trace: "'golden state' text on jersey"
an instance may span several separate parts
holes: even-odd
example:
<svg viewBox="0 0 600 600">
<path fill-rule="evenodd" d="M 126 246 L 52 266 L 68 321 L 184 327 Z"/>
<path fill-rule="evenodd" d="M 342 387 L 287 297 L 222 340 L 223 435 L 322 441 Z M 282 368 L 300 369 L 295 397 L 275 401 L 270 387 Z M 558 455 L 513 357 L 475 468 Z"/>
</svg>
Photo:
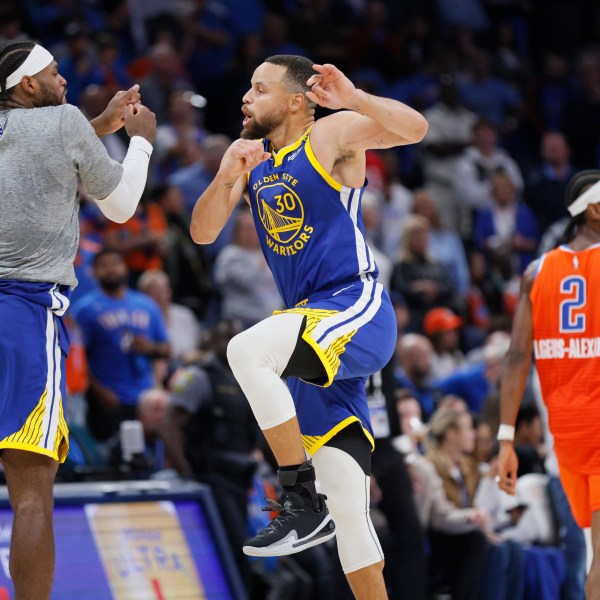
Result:
<svg viewBox="0 0 600 600">
<path fill-rule="evenodd" d="M 247 189 L 254 218 L 263 251 L 286 307 L 290 308 L 317 293 L 325 291 L 346 281 L 350 283 L 367 276 L 376 280 L 377 270 L 373 256 L 365 241 L 364 228 L 360 214 L 360 203 L 364 188 L 349 188 L 335 181 L 318 162 L 311 147 L 309 129 L 299 140 L 275 153 L 271 151 L 268 140 L 264 140 L 265 150 L 272 153 L 271 158 L 257 166 L 248 176 Z"/>
</svg>

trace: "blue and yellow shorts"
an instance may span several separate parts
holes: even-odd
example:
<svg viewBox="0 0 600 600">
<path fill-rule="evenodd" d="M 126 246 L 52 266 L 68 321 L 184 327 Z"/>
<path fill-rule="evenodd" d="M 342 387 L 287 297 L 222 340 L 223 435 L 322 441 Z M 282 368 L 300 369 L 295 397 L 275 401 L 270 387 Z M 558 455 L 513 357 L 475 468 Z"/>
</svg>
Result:
<svg viewBox="0 0 600 600">
<path fill-rule="evenodd" d="M 0 449 L 11 448 L 29 451 L 49 456 L 63 463 L 68 453 L 68 430 L 63 413 L 62 401 L 66 394 L 65 375 L 65 361 L 69 345 L 68 335 L 62 317 L 69 305 L 70 288 L 49 284 L 0 280 Z"/>
<path fill-rule="evenodd" d="M 327 380 L 322 387 L 294 378 L 288 378 L 287 383 L 294 400 L 305 447 L 309 454 L 313 454 L 339 431 L 356 420 L 362 425 L 364 433 L 373 445 L 373 433 L 370 423 L 365 386 L 368 377 L 383 368 L 390 359 L 394 351 L 397 333 L 395 314 L 387 293 L 381 284 L 369 279 L 363 279 L 311 298 L 295 307 L 282 312 L 297 313 L 306 316 L 306 326 L 302 337 L 316 352 L 324 366 L 327 374 Z"/>
</svg>

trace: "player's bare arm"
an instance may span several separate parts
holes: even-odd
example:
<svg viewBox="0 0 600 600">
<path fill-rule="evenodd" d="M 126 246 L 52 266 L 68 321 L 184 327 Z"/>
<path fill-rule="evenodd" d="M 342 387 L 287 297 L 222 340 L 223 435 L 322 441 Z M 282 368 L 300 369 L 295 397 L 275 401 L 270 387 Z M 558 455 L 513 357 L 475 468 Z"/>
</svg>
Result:
<svg viewBox="0 0 600 600">
<path fill-rule="evenodd" d="M 356 88 L 352 82 L 338 69 L 332 64 L 312 66 L 318 72 L 306 82 L 312 88 L 307 94 L 309 99 L 326 108 L 334 110 L 345 109 L 351 112 L 341 112 L 321 120 L 325 122 L 330 121 L 329 127 L 337 129 L 336 139 L 340 148 L 347 150 L 363 151 L 368 149 L 389 148 L 395 146 L 416 143 L 422 140 L 427 131 L 428 125 L 426 120 L 420 113 L 400 102 L 387 98 L 375 96 Z"/>
<path fill-rule="evenodd" d="M 222 159 L 219 170 L 211 183 L 197 201 L 193 210 L 190 231 L 192 239 L 199 244 L 205 244 L 212 243 L 218 236 L 244 193 L 246 186 L 246 174 L 262 162 L 270 158 L 270 153 L 265 152 L 262 143 L 254 140 L 239 139 L 234 141 L 225 153 Z"/>
<path fill-rule="evenodd" d="M 521 402 L 531 364 L 531 358 L 533 338 L 532 309 L 530 294 L 539 261 L 533 261 L 525 271 L 521 284 L 519 300 L 513 321 L 510 346 L 506 356 L 500 391 L 500 423 L 514 427 L 518 410 Z M 500 443 L 499 468 L 499 487 L 511 495 L 515 495 L 518 464 L 512 441 L 503 439 Z"/>
</svg>

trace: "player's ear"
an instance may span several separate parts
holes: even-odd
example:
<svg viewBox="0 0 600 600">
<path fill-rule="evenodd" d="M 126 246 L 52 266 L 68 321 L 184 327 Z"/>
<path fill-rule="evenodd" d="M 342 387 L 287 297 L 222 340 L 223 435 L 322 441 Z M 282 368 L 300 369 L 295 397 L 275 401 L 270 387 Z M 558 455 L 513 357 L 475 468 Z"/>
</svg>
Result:
<svg viewBox="0 0 600 600">
<path fill-rule="evenodd" d="M 600 203 L 593 203 L 595 204 L 591 204 L 587 207 L 587 211 L 586 217 L 591 219 L 597 222 L 600 222 Z"/>
<path fill-rule="evenodd" d="M 306 106 L 307 102 L 307 98 L 301 93 L 295 93 L 290 97 L 289 104 L 291 111 L 297 111 L 301 109 Z"/>
</svg>

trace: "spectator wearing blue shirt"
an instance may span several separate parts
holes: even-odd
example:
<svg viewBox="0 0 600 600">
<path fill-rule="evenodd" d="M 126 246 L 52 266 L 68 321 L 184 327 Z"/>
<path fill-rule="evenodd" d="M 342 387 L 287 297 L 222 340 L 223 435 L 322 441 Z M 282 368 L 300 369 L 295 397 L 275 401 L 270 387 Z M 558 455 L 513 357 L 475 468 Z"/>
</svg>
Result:
<svg viewBox="0 0 600 600">
<path fill-rule="evenodd" d="M 492 187 L 493 207 L 482 210 L 477 214 L 474 231 L 474 237 L 477 247 L 485 252 L 491 263 L 499 267 L 502 273 L 522 273 L 535 256 L 535 252 L 539 241 L 539 232 L 536 219 L 530 208 L 523 203 L 518 202 L 516 188 L 508 173 L 500 172 L 492 177 Z M 511 264 L 507 270 L 503 268 L 505 264 Z"/>
<path fill-rule="evenodd" d="M 75 317 L 83 333 L 88 362 L 90 385 L 87 396 L 88 403 L 87 422 L 91 432 L 100 441 L 108 439 L 118 428 L 121 421 L 136 418 L 136 408 L 140 395 L 146 390 L 154 387 L 153 360 L 169 357 L 169 346 L 166 328 L 158 305 L 147 296 L 129 289 L 127 285 L 128 273 L 124 260 L 120 253 L 109 249 L 104 249 L 94 257 L 94 274 L 99 284 L 99 289 L 82 298 L 75 311 Z"/>
<path fill-rule="evenodd" d="M 396 373 L 396 379 L 400 387 L 409 390 L 419 402 L 423 415 L 424 420 L 427 421 L 436 408 L 436 400 L 438 395 L 435 390 L 430 384 L 430 378 L 433 348 L 429 339 L 422 335 L 409 333 L 403 336 L 398 344 L 399 369 Z"/>
<path fill-rule="evenodd" d="M 451 394 L 460 397 L 467 403 L 469 411 L 480 416 L 482 412 L 484 403 L 488 397 L 498 394 L 503 365 L 503 360 L 508 348 L 509 340 L 504 332 L 496 332 L 489 337 L 483 349 L 481 359 L 471 365 L 435 382 L 435 388 L 445 395 Z"/>
</svg>

